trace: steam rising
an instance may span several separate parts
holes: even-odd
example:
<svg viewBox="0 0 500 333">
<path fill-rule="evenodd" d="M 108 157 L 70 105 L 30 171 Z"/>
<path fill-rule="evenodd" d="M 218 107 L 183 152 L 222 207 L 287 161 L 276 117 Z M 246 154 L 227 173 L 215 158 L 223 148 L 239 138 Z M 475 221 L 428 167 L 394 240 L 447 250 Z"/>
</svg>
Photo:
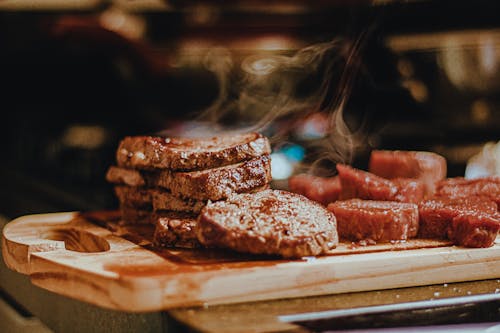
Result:
<svg viewBox="0 0 500 333">
<path fill-rule="evenodd" d="M 329 134 L 317 142 L 322 153 L 312 167 L 318 167 L 324 160 L 347 163 L 352 162 L 353 154 L 359 141 L 358 134 L 351 132 L 344 120 L 344 111 L 359 64 L 357 55 L 360 47 L 360 40 L 352 43 L 342 40 L 336 40 L 326 43 L 316 44 L 302 49 L 291 55 L 262 54 L 249 56 L 242 60 L 240 66 L 235 66 L 235 62 L 230 52 L 223 48 L 217 48 L 210 51 L 205 58 L 205 67 L 215 74 L 219 84 L 219 95 L 212 105 L 201 113 L 198 120 L 215 124 L 220 123 L 225 119 L 234 116 L 245 121 L 245 127 L 239 126 L 238 131 L 264 131 L 277 120 L 285 118 L 303 118 L 315 112 L 326 112 L 329 116 Z M 271 138 L 273 144 L 283 143 L 285 133 L 278 133 Z"/>
</svg>

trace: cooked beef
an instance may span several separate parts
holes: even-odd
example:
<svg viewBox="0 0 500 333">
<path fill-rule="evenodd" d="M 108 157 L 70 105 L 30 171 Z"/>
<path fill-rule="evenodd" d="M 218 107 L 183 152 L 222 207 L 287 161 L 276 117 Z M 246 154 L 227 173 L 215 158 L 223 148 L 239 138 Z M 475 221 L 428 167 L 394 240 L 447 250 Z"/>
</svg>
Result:
<svg viewBox="0 0 500 333">
<path fill-rule="evenodd" d="M 153 239 L 153 245 L 161 247 L 173 247 L 194 248 L 202 246 L 198 241 L 196 236 L 197 216 L 196 214 L 173 212 L 159 212 L 154 215 L 155 225 L 156 223 Z"/>
<path fill-rule="evenodd" d="M 115 192 L 121 205 L 127 206 L 132 208 L 157 211 L 161 210 L 176 211 L 199 213 L 202 208 L 206 205 L 206 201 L 202 201 L 194 199 L 185 199 L 174 196 L 168 191 L 162 189 L 152 188 L 138 187 L 122 186 L 115 186 Z"/>
<path fill-rule="evenodd" d="M 155 211 L 159 211 L 163 210 L 181 212 L 188 212 L 198 214 L 201 210 L 206 204 L 206 201 L 199 200 L 187 198 L 188 199 L 181 198 L 174 196 L 171 192 L 163 190 L 156 189 L 152 191 L 152 198 L 153 208 Z"/>
<path fill-rule="evenodd" d="M 151 210 L 153 202 L 153 194 L 151 189 L 144 188 L 140 187 L 120 186 L 115 186 L 114 189 L 117 197 L 121 205 L 127 206 L 132 208 L 143 209 L 147 210 L 147 209 Z"/>
<path fill-rule="evenodd" d="M 218 200 L 225 199 L 233 194 L 247 192 L 267 184 L 271 181 L 271 164 L 270 157 L 266 155 L 244 162 L 212 169 L 188 172 L 161 172 L 158 179 L 158 186 L 169 189 L 173 195 L 180 197 L 202 200 Z"/>
<path fill-rule="evenodd" d="M 436 197 L 432 199 L 422 201 L 419 205 L 419 216 L 420 222 L 419 237 L 426 238 L 437 238 L 446 239 L 449 235 L 450 229 L 452 224 L 452 220 L 459 215 L 463 215 L 479 213 L 491 215 L 497 213 L 497 207 L 496 203 L 490 200 L 476 197 L 462 198 L 456 198 Z"/>
<path fill-rule="evenodd" d="M 489 247 L 493 245 L 497 236 L 500 226 L 500 216 L 496 214 L 466 213 L 457 216 L 453 218 L 448 236 L 455 244 L 469 247 L 480 248 Z"/>
<path fill-rule="evenodd" d="M 430 152 L 410 151 L 397 151 L 375 150 L 371 154 L 369 164 L 369 172 L 381 177 L 388 179 L 401 178 L 413 178 L 421 180 L 424 183 L 426 195 L 431 195 L 434 191 L 436 182 L 445 178 L 447 171 L 447 166 L 445 158 L 435 153 Z"/>
<path fill-rule="evenodd" d="M 341 184 L 338 176 L 326 178 L 327 177 L 321 177 L 305 174 L 298 174 L 300 175 L 295 175 L 289 178 L 288 183 L 290 191 L 303 195 L 310 199 L 321 203 L 325 206 L 334 201 L 338 200 L 341 190 Z"/>
<path fill-rule="evenodd" d="M 116 156 L 118 165 L 126 168 L 149 169 L 192 170 L 200 170 L 233 164 L 252 159 L 270 153 L 271 149 L 267 138 L 257 133 L 223 135 L 210 138 L 177 138 L 144 136 L 126 137 L 120 143 Z"/>
<path fill-rule="evenodd" d="M 139 209 L 123 205 L 121 205 L 120 208 L 122 218 L 122 222 L 129 224 L 150 224 L 154 223 L 152 212 L 153 211 L 149 210 Z"/>
<path fill-rule="evenodd" d="M 218 200 L 227 198 L 230 194 L 248 192 L 260 188 L 268 184 L 271 180 L 271 163 L 269 155 L 265 155 L 251 160 L 232 165 L 216 168 L 197 171 L 183 172 L 175 172 L 168 170 L 164 170 L 155 172 L 147 171 L 140 171 L 122 168 L 112 167 L 108 170 L 107 179 L 109 182 L 117 184 L 125 184 L 131 186 L 138 186 L 138 184 L 145 184 L 150 187 L 161 187 L 168 190 L 175 196 L 185 198 L 200 200 Z"/>
<path fill-rule="evenodd" d="M 467 179 L 460 177 L 455 178 L 449 178 L 438 183 L 436 191 L 436 196 L 451 198 L 464 198 L 473 196 L 487 198 L 495 202 L 500 208 L 500 177 L 488 177 L 473 179 Z"/>
<path fill-rule="evenodd" d="M 155 187 L 158 181 L 158 177 L 159 173 L 155 172 L 123 168 L 115 166 L 110 166 L 106 174 L 106 180 L 111 183 L 116 184 L 121 184 L 130 186 L 135 187 Z"/>
<path fill-rule="evenodd" d="M 416 236 L 418 229 L 418 208 L 416 204 L 390 201 L 380 201 L 353 199 L 344 201 L 338 201 L 328 205 L 328 209 L 336 215 L 339 237 L 353 241 L 368 240 L 379 242 L 403 240 Z"/>
<path fill-rule="evenodd" d="M 203 245 L 227 248 L 237 251 L 258 254 L 278 255 L 289 258 L 294 258 L 324 254 L 337 245 L 338 241 L 335 216 L 318 203 L 312 201 L 301 195 L 289 192 L 277 190 L 266 190 L 257 193 L 249 194 L 239 194 L 232 196 L 226 201 L 208 203 L 206 207 L 202 209 L 198 221 L 197 235 L 199 240 Z"/>
<path fill-rule="evenodd" d="M 353 168 L 347 165 L 337 164 L 337 169 L 341 184 L 341 192 L 339 198 L 343 200 L 355 198 L 370 200 L 395 201 L 415 203 L 420 201 L 423 196 L 423 188 L 419 181 L 414 179 L 399 179 L 389 180 L 365 171 Z"/>
</svg>

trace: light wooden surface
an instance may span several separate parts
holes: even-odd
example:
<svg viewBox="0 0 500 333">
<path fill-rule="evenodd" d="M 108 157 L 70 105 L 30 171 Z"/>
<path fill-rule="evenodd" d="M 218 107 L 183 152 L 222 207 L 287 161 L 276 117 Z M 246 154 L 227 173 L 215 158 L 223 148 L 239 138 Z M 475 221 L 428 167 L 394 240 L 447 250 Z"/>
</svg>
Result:
<svg viewBox="0 0 500 333">
<path fill-rule="evenodd" d="M 253 257 L 215 250 L 153 250 L 150 245 L 151 228 L 145 226 L 137 228 L 123 227 L 116 223 L 116 215 L 111 212 L 97 216 L 66 213 L 24 216 L 11 222 L 3 230 L 3 258 L 9 268 L 30 276 L 32 283 L 48 290 L 107 308 L 133 312 L 141 312 L 200 305 L 209 305 L 340 293 L 497 278 L 500 277 L 500 244 L 486 249 L 470 249 L 448 246 L 444 243 L 421 240 L 402 244 L 390 244 L 357 248 L 344 244 L 327 256 L 291 261 L 260 257 Z M 107 228 L 95 225 L 96 221 Z"/>
</svg>

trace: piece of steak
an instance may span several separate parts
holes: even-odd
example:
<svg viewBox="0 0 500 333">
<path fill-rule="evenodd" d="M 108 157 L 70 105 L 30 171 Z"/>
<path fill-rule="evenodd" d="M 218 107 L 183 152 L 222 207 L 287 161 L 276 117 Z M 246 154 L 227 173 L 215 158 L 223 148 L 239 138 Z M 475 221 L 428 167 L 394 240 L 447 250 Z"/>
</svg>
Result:
<svg viewBox="0 0 500 333">
<path fill-rule="evenodd" d="M 134 187 L 121 185 L 119 186 L 115 186 L 115 192 L 121 205 L 137 209 L 159 211 L 164 210 L 182 212 L 199 213 L 206 204 L 206 201 L 204 201 L 193 199 L 185 199 L 174 196 L 169 191 L 156 188 Z"/>
<path fill-rule="evenodd" d="M 155 172 L 123 168 L 116 166 L 110 166 L 106 174 L 106 179 L 109 183 L 127 185 L 133 187 L 155 187 L 158 181 L 158 176 L 159 172 Z"/>
<path fill-rule="evenodd" d="M 298 174 L 289 178 L 288 183 L 290 191 L 303 195 L 310 199 L 318 202 L 326 206 L 330 203 L 338 200 L 341 190 L 341 183 L 338 176 L 330 177 L 322 177 L 306 174 Z"/>
<path fill-rule="evenodd" d="M 466 247 L 481 248 L 489 247 L 493 245 L 500 229 L 500 216 L 497 214 L 465 213 L 454 217 L 452 221 L 448 237 L 457 245 L 461 245 Z"/>
<path fill-rule="evenodd" d="M 122 222 L 126 224 L 154 224 L 153 213 L 151 210 L 141 209 L 131 207 L 123 205 L 120 205 L 120 210 L 122 218 Z"/>
<path fill-rule="evenodd" d="M 419 237 L 424 238 L 436 238 L 445 239 L 449 237 L 453 219 L 460 215 L 467 215 L 479 213 L 489 215 L 496 214 L 497 210 L 497 204 L 490 200 L 477 197 L 458 198 L 438 197 L 422 201 L 419 205 L 419 218 L 420 222 L 419 233 Z"/>
<path fill-rule="evenodd" d="M 197 215 L 195 214 L 174 212 L 159 212 L 154 215 L 155 225 L 155 229 L 153 237 L 153 244 L 158 247 L 171 247 L 194 248 L 200 247 L 201 245 L 197 239 L 196 233 L 197 219 Z"/>
<path fill-rule="evenodd" d="M 467 179 L 460 177 L 451 178 L 441 181 L 437 184 L 436 195 L 440 197 L 455 198 L 478 197 L 487 198 L 495 202 L 500 208 L 500 177 L 488 177 L 473 179 Z"/>
<path fill-rule="evenodd" d="M 341 185 L 341 191 L 339 199 L 344 200 L 355 198 L 368 200 L 395 201 L 415 203 L 419 202 L 423 197 L 423 186 L 418 180 L 412 179 L 398 179 L 390 180 L 380 177 L 368 172 L 351 167 L 347 165 L 337 164 L 337 169 Z"/>
<path fill-rule="evenodd" d="M 206 170 L 187 172 L 172 172 L 164 171 L 159 174 L 158 181 L 158 186 L 166 188 L 175 196 L 200 200 L 219 200 L 228 198 L 231 194 L 247 192 L 266 185 L 271 181 L 271 161 L 269 155 L 265 155 L 251 160 L 236 164 Z"/>
<path fill-rule="evenodd" d="M 202 209 L 198 221 L 197 235 L 200 242 L 204 245 L 231 249 L 240 252 L 258 254 L 279 255 L 286 258 L 299 258 L 305 256 L 313 256 L 326 253 L 338 244 L 335 216 L 321 205 L 299 194 L 278 190 L 267 190 L 256 193 L 250 194 L 239 194 L 232 196 L 226 201 L 208 203 L 206 207 Z"/>
<path fill-rule="evenodd" d="M 195 214 L 198 214 L 205 205 L 206 205 L 207 201 L 200 200 L 187 198 L 181 198 L 174 196 L 170 191 L 156 189 L 152 191 L 152 203 L 154 211 L 163 211 L 161 210 L 180 212 L 187 212 Z"/>
<path fill-rule="evenodd" d="M 228 134 L 207 138 L 183 138 L 142 136 L 126 137 L 120 142 L 116 155 L 118 166 L 127 168 L 148 169 L 195 170 L 200 170 L 238 163 L 250 159 L 269 154 L 271 150 L 269 142 L 267 138 L 258 133 L 246 133 L 242 134 Z"/>
<path fill-rule="evenodd" d="M 339 201 L 329 204 L 328 209 L 336 215 L 339 237 L 342 239 L 347 239 L 352 241 L 369 240 L 377 242 L 382 242 L 404 240 L 417 235 L 418 229 L 418 208 L 416 204 L 391 201 L 382 201 L 351 199 L 352 200 Z"/>
<path fill-rule="evenodd" d="M 208 200 L 219 200 L 224 199 L 235 193 L 242 193 L 257 190 L 267 185 L 271 180 L 271 163 L 269 155 L 265 155 L 248 161 L 216 168 L 197 171 L 183 172 L 175 172 L 168 170 L 163 170 L 154 172 L 150 171 L 141 171 L 116 167 L 110 167 L 106 176 L 107 181 L 116 184 L 123 184 L 131 186 L 142 186 L 138 184 L 144 184 L 149 187 L 160 187 L 166 189 L 173 195 L 178 197 L 205 201 Z"/>
<path fill-rule="evenodd" d="M 126 206 L 133 208 L 139 209 L 150 210 L 153 208 L 153 194 L 151 189 L 140 187 L 135 187 L 125 186 L 115 186 L 114 189 L 116 195 L 121 205 Z"/>
<path fill-rule="evenodd" d="M 413 178 L 421 180 L 424 184 L 426 194 L 431 196 L 434 191 L 436 182 L 446 178 L 447 168 L 446 158 L 436 153 L 419 151 L 399 151 L 375 150 L 371 152 L 369 164 L 369 172 L 381 177 L 389 179 L 400 178 Z"/>
</svg>

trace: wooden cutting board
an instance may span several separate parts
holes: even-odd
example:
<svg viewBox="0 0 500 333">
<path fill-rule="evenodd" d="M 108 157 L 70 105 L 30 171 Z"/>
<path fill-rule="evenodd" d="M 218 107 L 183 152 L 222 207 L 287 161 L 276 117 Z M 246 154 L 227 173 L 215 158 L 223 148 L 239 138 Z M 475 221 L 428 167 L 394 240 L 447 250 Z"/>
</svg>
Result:
<svg viewBox="0 0 500 333">
<path fill-rule="evenodd" d="M 403 243 L 360 246 L 341 244 L 328 255 L 314 258 L 310 257 L 297 260 L 284 260 L 270 257 L 250 256 L 219 250 L 156 249 L 151 245 L 152 226 L 122 226 L 117 212 L 61 213 L 24 216 L 9 223 L 3 230 L 2 247 L 4 261 L 12 270 L 29 275 L 33 284 L 60 294 L 107 308 L 133 312 L 155 311 L 178 307 L 308 296 L 484 279 L 500 278 L 500 237 L 492 248 L 474 249 L 451 246 L 448 242 L 428 240 L 414 240 Z"/>
</svg>

